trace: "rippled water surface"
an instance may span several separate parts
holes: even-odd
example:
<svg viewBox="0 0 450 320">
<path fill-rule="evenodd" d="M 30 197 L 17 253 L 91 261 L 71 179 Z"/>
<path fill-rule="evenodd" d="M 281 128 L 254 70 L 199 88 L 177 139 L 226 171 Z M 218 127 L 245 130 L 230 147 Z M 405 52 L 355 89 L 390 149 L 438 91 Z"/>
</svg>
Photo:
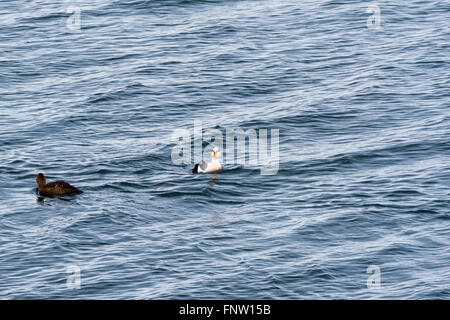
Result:
<svg viewBox="0 0 450 320">
<path fill-rule="evenodd" d="M 295 0 L 231 1 L 109 1 L 105 0 L 77 1 L 1 1 L 0 11 L 0 299 L 86 299 L 249 298 L 256 299 L 359 298 L 450 298 L 450 242 L 449 223 L 450 157 L 449 128 L 450 122 L 449 74 L 450 6 L 448 1 L 301 1 Z M 192 164 L 177 165 L 170 158 L 175 144 L 170 135 L 177 129 L 193 130 L 194 120 L 201 120 L 205 129 L 279 129 L 279 169 L 276 175 L 261 175 L 258 166 L 226 164 L 219 175 L 192 175 Z M 35 179 L 38 172 L 44 172 L 51 181 L 65 179 L 85 192 L 69 200 L 48 198 L 38 202 Z M 374 13 L 366 10 L 372 2 L 380 8 L 380 28 L 367 22 Z M 70 289 L 77 277 L 70 268 L 80 268 L 80 289 Z M 368 286 L 375 275 L 380 275 L 380 289 Z M 380 274 L 367 273 L 368 266 L 379 268 Z M 75 28 L 79 8 L 81 28 Z"/>
</svg>

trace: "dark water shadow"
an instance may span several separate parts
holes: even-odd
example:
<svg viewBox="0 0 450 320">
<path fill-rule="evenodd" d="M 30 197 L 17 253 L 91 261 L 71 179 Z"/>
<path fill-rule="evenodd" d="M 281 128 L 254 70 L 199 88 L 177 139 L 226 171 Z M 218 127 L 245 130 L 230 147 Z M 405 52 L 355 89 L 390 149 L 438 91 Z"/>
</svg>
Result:
<svg viewBox="0 0 450 320">
<path fill-rule="evenodd" d="M 75 201 L 78 194 L 67 195 L 59 196 L 44 196 L 40 194 L 37 188 L 33 189 L 35 196 L 36 194 L 36 200 L 38 204 L 43 205 L 47 205 L 51 206 L 53 202 L 59 200 L 67 202 L 71 202 Z"/>
</svg>

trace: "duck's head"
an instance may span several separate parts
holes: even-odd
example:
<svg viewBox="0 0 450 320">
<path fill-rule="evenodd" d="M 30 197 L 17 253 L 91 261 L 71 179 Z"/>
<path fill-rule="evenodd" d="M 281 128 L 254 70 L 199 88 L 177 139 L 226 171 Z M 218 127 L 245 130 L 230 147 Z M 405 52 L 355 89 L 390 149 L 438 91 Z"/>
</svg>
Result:
<svg viewBox="0 0 450 320">
<path fill-rule="evenodd" d="M 217 160 L 219 152 L 219 149 L 216 147 L 214 147 L 212 151 L 212 158 L 213 160 Z"/>
<path fill-rule="evenodd" d="M 38 185 L 38 186 L 42 186 L 46 184 L 46 180 L 45 176 L 41 173 L 40 172 L 37 176 L 36 181 Z"/>
</svg>

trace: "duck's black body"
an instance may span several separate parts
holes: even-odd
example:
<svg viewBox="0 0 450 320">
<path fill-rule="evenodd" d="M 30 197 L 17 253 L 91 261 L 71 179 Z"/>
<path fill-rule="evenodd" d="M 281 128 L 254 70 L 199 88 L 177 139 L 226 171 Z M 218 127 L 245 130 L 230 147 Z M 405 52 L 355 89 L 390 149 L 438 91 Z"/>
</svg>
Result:
<svg viewBox="0 0 450 320">
<path fill-rule="evenodd" d="M 36 181 L 38 185 L 38 191 L 41 196 L 51 197 L 54 196 L 73 195 L 82 193 L 82 191 L 75 187 L 64 181 L 60 181 L 52 182 L 47 184 L 45 177 L 42 173 L 39 173 L 37 177 Z"/>
</svg>

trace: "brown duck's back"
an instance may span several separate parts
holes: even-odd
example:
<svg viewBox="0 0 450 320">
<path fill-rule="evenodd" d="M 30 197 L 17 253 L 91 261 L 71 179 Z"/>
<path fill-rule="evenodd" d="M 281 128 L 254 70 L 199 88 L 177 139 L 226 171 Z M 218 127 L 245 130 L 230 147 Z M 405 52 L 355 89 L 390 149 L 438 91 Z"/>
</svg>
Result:
<svg viewBox="0 0 450 320">
<path fill-rule="evenodd" d="M 45 185 L 40 189 L 39 190 L 40 193 L 44 195 L 66 195 L 78 193 L 82 193 L 82 191 L 64 181 L 55 181 L 57 182 L 52 182 Z"/>
</svg>

